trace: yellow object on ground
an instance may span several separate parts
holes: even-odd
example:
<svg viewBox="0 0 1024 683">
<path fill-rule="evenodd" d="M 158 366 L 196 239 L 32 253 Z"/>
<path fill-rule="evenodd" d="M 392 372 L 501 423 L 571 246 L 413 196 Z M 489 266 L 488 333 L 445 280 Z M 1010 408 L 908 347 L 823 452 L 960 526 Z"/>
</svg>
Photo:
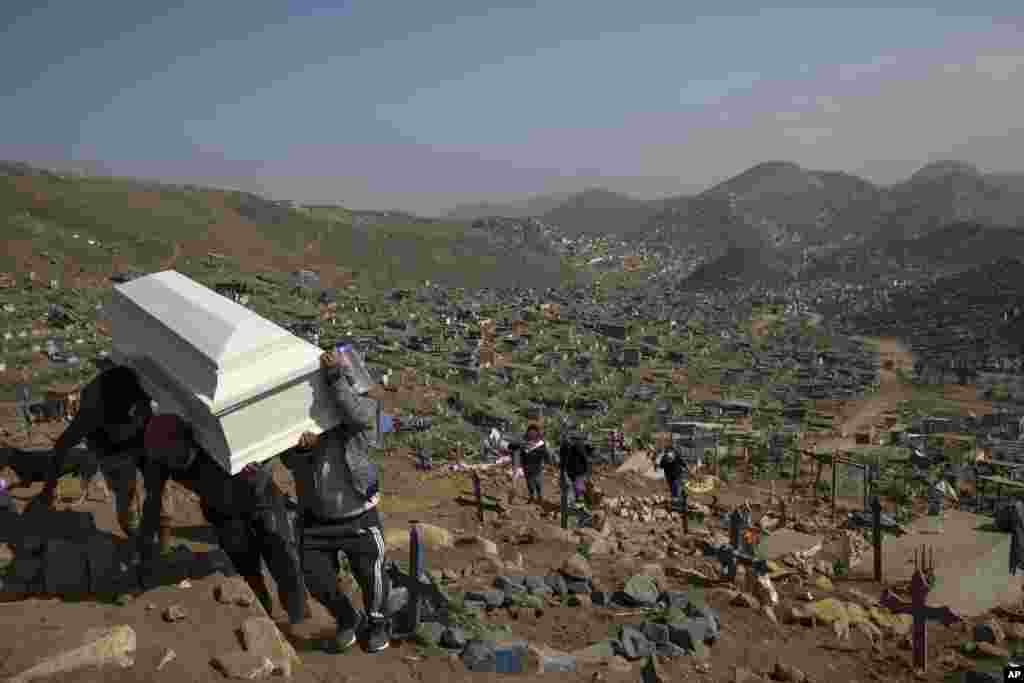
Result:
<svg viewBox="0 0 1024 683">
<path fill-rule="evenodd" d="M 685 485 L 688 492 L 695 494 L 703 494 L 714 490 L 716 484 L 714 476 L 709 475 L 705 475 L 698 478 L 693 478 L 687 481 Z"/>
</svg>

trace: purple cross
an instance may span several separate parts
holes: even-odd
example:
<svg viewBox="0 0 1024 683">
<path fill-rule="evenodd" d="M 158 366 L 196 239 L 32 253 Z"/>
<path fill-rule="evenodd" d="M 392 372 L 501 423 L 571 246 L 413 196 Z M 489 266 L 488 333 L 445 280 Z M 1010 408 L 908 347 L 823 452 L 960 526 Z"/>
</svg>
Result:
<svg viewBox="0 0 1024 683">
<path fill-rule="evenodd" d="M 888 590 L 880 597 L 880 604 L 895 614 L 909 614 L 913 616 L 912 633 L 913 663 L 916 669 L 926 672 L 927 634 L 926 626 L 929 620 L 939 621 L 947 627 L 963 620 L 948 607 L 933 607 L 926 604 L 927 596 L 931 589 L 920 565 L 918 565 L 912 578 L 910 589 L 911 599 L 909 603 L 901 600 Z"/>
</svg>

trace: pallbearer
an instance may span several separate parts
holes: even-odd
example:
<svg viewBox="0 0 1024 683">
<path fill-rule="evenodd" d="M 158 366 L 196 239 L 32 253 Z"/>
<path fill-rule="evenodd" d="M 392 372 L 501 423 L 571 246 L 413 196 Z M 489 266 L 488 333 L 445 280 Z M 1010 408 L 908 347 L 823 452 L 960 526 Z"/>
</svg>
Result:
<svg viewBox="0 0 1024 683">
<path fill-rule="evenodd" d="M 68 453 L 84 439 L 96 454 L 99 468 L 113 490 L 118 521 L 122 529 L 129 538 L 134 536 L 138 523 L 136 494 L 139 465 L 143 450 L 143 432 L 152 412 L 150 396 L 144 391 L 134 370 L 127 367 L 108 364 L 102 368 L 101 373 L 82 389 L 79 409 L 69 425 L 55 443 L 52 471 L 42 493 L 44 501 L 53 504 L 58 479 L 66 472 Z"/>
<path fill-rule="evenodd" d="M 377 469 L 368 456 L 376 441 L 376 402 L 365 396 L 369 388 L 368 376 L 357 353 L 348 348 L 323 354 L 321 364 L 330 393 L 337 401 L 342 422 L 320 435 L 303 433 L 297 448 L 285 456 L 284 463 L 294 472 L 302 518 L 301 554 L 305 581 L 312 595 L 328 609 L 338 622 L 333 650 L 343 651 L 355 644 L 359 632 L 366 626 L 366 647 L 369 652 L 378 652 L 388 647 L 390 638 L 389 623 L 384 613 L 387 602 L 388 583 L 384 575 L 385 552 L 381 521 L 377 508 L 379 493 Z M 363 593 L 366 610 L 366 623 L 338 584 L 339 552 L 346 555 L 351 569 Z"/>
<path fill-rule="evenodd" d="M 230 558 L 235 568 L 253 590 L 269 614 L 273 612 L 270 594 L 262 575 L 262 563 L 265 559 L 291 623 L 298 623 L 305 619 L 305 592 L 302 581 L 294 529 L 287 511 L 285 496 L 270 477 L 270 463 L 248 467 L 233 477 L 195 441 L 191 427 L 179 416 L 167 414 L 152 416 L 145 432 L 146 455 L 143 465 L 146 496 L 140 535 L 141 583 L 148 584 L 154 570 L 159 546 L 155 539 L 159 529 L 164 488 L 170 478 L 197 494 L 204 516 L 215 527 L 222 548 Z"/>
</svg>

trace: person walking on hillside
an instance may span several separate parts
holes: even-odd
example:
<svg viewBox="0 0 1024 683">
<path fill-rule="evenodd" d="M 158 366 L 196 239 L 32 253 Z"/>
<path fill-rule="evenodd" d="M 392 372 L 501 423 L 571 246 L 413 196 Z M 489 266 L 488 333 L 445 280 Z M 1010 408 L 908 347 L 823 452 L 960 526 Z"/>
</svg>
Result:
<svg viewBox="0 0 1024 683">
<path fill-rule="evenodd" d="M 570 487 L 573 495 L 574 504 L 578 507 L 583 506 L 587 480 L 591 472 L 591 460 L 593 453 L 593 446 L 588 441 L 585 434 L 577 431 L 570 431 L 562 442 L 559 453 L 560 471 L 563 486 Z"/>
<path fill-rule="evenodd" d="M 673 501 L 680 499 L 683 494 L 683 487 L 687 478 L 688 470 L 686 462 L 673 446 L 668 446 L 661 451 L 657 457 L 655 467 L 664 470 L 665 478 L 669 488 L 670 495 Z"/>
<path fill-rule="evenodd" d="M 331 394 L 336 400 L 342 419 L 337 426 L 319 435 L 303 433 L 296 448 L 282 457 L 295 478 L 301 514 L 301 557 L 306 584 L 314 598 L 324 605 L 336 620 L 337 627 L 332 649 L 340 652 L 349 649 L 366 626 L 366 650 L 377 653 L 390 645 L 390 625 L 385 610 L 389 585 L 384 573 L 385 551 L 381 519 L 378 511 L 379 487 L 377 467 L 368 459 L 370 451 L 376 441 L 376 403 L 354 389 L 356 372 L 353 364 L 362 360 L 335 351 L 322 354 L 321 365 Z M 338 585 L 339 552 L 344 554 L 363 594 L 366 611 L 361 615 Z"/>
<path fill-rule="evenodd" d="M 145 432 L 146 457 L 142 463 L 146 494 L 139 540 L 141 558 L 140 582 L 145 588 L 154 574 L 159 545 L 156 539 L 160 525 L 164 491 L 168 480 L 174 480 L 197 495 L 205 518 L 216 530 L 221 547 L 269 614 L 273 614 L 273 604 L 261 570 L 264 559 L 292 624 L 306 619 L 306 603 L 298 552 L 298 544 L 284 494 L 271 477 L 272 462 L 250 465 L 233 477 L 197 443 L 190 426 L 179 416 L 169 414 L 152 416 Z"/>
<path fill-rule="evenodd" d="M 84 439 L 96 454 L 97 466 L 111 487 L 119 524 L 129 539 L 134 538 L 138 528 L 137 488 L 140 459 L 143 453 L 143 435 L 145 427 L 152 414 L 152 400 L 143 388 L 135 371 L 129 367 L 107 364 L 96 377 L 81 390 L 79 408 L 71 422 L 55 443 L 50 475 L 41 493 L 41 500 L 47 505 L 53 505 L 58 480 L 70 469 L 68 459 L 71 450 Z"/>
<path fill-rule="evenodd" d="M 543 500 L 543 484 L 544 464 L 552 464 L 552 457 L 541 434 L 540 428 L 534 424 L 530 424 L 527 429 L 522 443 L 516 445 L 513 451 L 513 466 L 516 477 L 525 476 L 528 494 L 528 503 L 535 503 L 540 504 Z"/>
</svg>

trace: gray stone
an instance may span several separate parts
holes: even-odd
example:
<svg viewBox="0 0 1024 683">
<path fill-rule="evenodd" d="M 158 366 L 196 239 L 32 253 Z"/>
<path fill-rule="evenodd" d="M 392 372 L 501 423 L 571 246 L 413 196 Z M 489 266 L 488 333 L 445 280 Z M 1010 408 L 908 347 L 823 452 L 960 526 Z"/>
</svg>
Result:
<svg viewBox="0 0 1024 683">
<path fill-rule="evenodd" d="M 559 574 L 551 574 L 545 577 L 545 581 L 556 594 L 563 596 L 569 592 L 565 578 Z"/>
<path fill-rule="evenodd" d="M 13 682 L 33 681 L 94 667 L 116 666 L 122 668 L 133 666 L 137 647 L 137 637 L 133 628 L 124 624 L 113 627 L 88 629 L 81 637 L 68 638 L 36 665 L 6 680 Z"/>
<path fill-rule="evenodd" d="M 676 658 L 684 656 L 687 654 L 686 650 L 670 642 L 660 642 L 655 644 L 655 654 L 660 657 L 671 658 Z"/>
<path fill-rule="evenodd" d="M 577 660 L 586 663 L 601 663 L 615 657 L 621 647 L 621 643 L 617 640 L 608 639 L 608 640 L 599 641 L 587 647 L 573 653 Z"/>
<path fill-rule="evenodd" d="M 86 565 L 86 554 L 83 546 L 65 541 L 56 539 L 48 542 L 44 563 L 44 589 L 47 594 L 54 595 L 83 594 L 89 592 L 89 583 Z"/>
<path fill-rule="evenodd" d="M 15 558 L 11 571 L 12 578 L 17 581 L 30 584 L 38 581 L 42 572 L 43 566 L 43 560 L 39 557 L 33 556 L 28 554 L 22 553 Z"/>
<path fill-rule="evenodd" d="M 625 625 L 621 627 L 620 638 L 623 655 L 626 659 L 633 661 L 650 655 L 653 650 L 652 644 L 647 638 L 641 630 L 629 625 Z"/>
<path fill-rule="evenodd" d="M 255 596 L 252 590 L 244 580 L 240 577 L 235 576 L 224 579 L 215 589 L 215 596 L 218 601 L 224 604 L 231 604 L 246 607 L 252 606 L 255 602 Z"/>
<path fill-rule="evenodd" d="M 491 590 L 483 592 L 483 599 L 487 607 L 494 608 L 501 607 L 509 601 L 509 593 L 499 590 Z"/>
<path fill-rule="evenodd" d="M 707 623 L 708 639 L 713 641 L 719 637 L 720 631 L 720 621 L 718 613 L 715 609 L 708 606 L 700 600 L 695 601 L 691 599 L 691 601 L 686 610 L 687 615 L 694 618 L 702 619 Z"/>
<path fill-rule="evenodd" d="M 462 650 L 467 644 L 467 638 L 463 629 L 456 627 L 450 627 L 445 629 L 440 638 L 440 645 L 446 648 Z"/>
<path fill-rule="evenodd" d="M 535 576 L 527 576 L 524 580 L 525 587 L 531 594 L 540 595 L 545 595 L 553 592 L 552 587 L 546 582 L 545 577 Z"/>
<path fill-rule="evenodd" d="M 218 656 L 213 660 L 212 664 L 228 678 L 242 680 L 253 680 L 265 678 L 271 675 L 274 670 L 274 665 L 266 656 L 243 651 L 237 651 Z"/>
<path fill-rule="evenodd" d="M 658 589 L 656 581 L 651 577 L 642 575 L 637 575 L 630 578 L 627 582 L 623 592 L 635 606 L 648 607 L 652 607 L 656 605 L 660 593 Z"/>
<path fill-rule="evenodd" d="M 485 601 L 481 600 L 471 599 L 467 598 L 463 600 L 463 605 L 466 609 L 475 610 L 481 610 L 485 609 L 489 606 Z M 501 596 L 504 596 L 503 592 Z"/>
<path fill-rule="evenodd" d="M 566 582 L 567 589 L 568 593 L 575 595 L 588 593 L 592 592 L 591 584 L 587 581 L 575 580 L 571 580 Z"/>
<path fill-rule="evenodd" d="M 591 594 L 591 601 L 594 606 L 605 607 L 610 604 L 610 597 L 608 593 L 604 591 L 593 591 Z"/>
<path fill-rule="evenodd" d="M 263 656 L 270 660 L 274 668 L 274 672 L 290 679 L 294 667 L 300 660 L 293 646 L 284 636 L 273 621 L 267 617 L 250 617 L 243 622 L 241 632 L 244 646 L 247 652 Z"/>
<path fill-rule="evenodd" d="M 529 649 L 529 670 L 525 673 L 575 673 L 577 669 L 577 659 L 574 655 L 553 650 L 545 646 L 531 645 Z"/>
<path fill-rule="evenodd" d="M 467 670 L 476 673 L 496 673 L 496 645 L 494 641 L 475 639 L 469 642 L 460 655 Z"/>
<path fill-rule="evenodd" d="M 973 640 L 976 642 L 985 642 L 995 644 L 999 642 L 994 628 L 992 624 L 988 622 L 984 622 L 975 625 L 973 629 Z"/>
<path fill-rule="evenodd" d="M 964 683 L 999 683 L 1002 679 L 1001 677 L 991 673 L 974 670 L 965 672 L 962 679 Z"/>
<path fill-rule="evenodd" d="M 526 588 L 521 577 L 511 577 L 500 575 L 494 580 L 494 587 L 501 590 L 507 594 L 526 592 Z"/>
<path fill-rule="evenodd" d="M 708 632 L 707 621 L 700 619 L 691 619 L 680 625 L 669 625 L 669 639 L 672 643 L 689 651 L 693 651 L 696 647 L 696 643 L 703 643 L 708 636 Z"/>
<path fill-rule="evenodd" d="M 95 594 L 103 592 L 104 588 L 110 585 L 111 581 L 117 578 L 119 568 L 117 560 L 117 548 L 112 537 L 98 534 L 91 538 L 86 547 L 86 552 L 88 563 L 88 569 L 89 591 Z"/>
<path fill-rule="evenodd" d="M 660 596 L 660 600 L 663 601 L 668 608 L 673 608 L 682 610 L 686 610 L 688 605 L 690 604 L 689 596 L 684 592 L 676 591 L 669 591 L 664 593 Z"/>
<path fill-rule="evenodd" d="M 37 556 L 42 554 L 46 546 L 46 540 L 38 536 L 25 536 L 18 546 L 18 555 Z"/>
<path fill-rule="evenodd" d="M 659 644 L 669 642 L 669 628 L 667 625 L 648 621 L 643 624 L 643 633 L 652 643 Z"/>
<path fill-rule="evenodd" d="M 183 606 L 175 604 L 169 606 L 164 610 L 163 615 L 164 620 L 170 623 L 181 621 L 187 618 L 188 614 Z"/>
</svg>

